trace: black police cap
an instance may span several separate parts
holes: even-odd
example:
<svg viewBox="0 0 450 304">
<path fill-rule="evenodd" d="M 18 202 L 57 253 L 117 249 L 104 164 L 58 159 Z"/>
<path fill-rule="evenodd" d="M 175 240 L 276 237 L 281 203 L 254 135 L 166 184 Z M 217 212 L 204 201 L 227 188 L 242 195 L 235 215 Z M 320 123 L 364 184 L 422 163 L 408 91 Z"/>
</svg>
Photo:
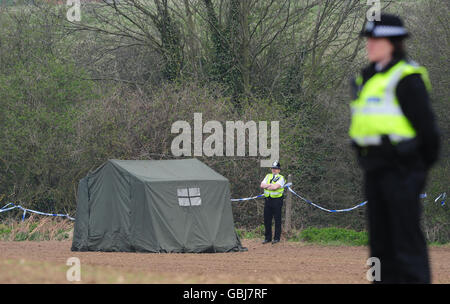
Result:
<svg viewBox="0 0 450 304">
<path fill-rule="evenodd" d="M 363 30 L 360 35 L 366 37 L 381 38 L 408 38 L 409 34 L 402 21 L 398 16 L 389 14 L 381 14 L 379 21 L 367 21 Z"/>
<path fill-rule="evenodd" d="M 281 169 L 281 165 L 280 165 L 279 161 L 274 161 L 271 168 L 274 169 Z"/>
</svg>

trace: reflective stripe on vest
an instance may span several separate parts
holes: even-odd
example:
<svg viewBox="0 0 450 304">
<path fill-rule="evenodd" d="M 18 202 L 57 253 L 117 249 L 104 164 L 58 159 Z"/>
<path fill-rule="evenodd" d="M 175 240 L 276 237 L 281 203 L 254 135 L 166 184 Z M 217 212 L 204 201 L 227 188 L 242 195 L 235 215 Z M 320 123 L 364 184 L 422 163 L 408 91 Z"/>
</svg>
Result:
<svg viewBox="0 0 450 304">
<path fill-rule="evenodd" d="M 351 102 L 352 120 L 349 132 L 350 137 L 360 146 L 377 145 L 381 145 L 381 135 L 387 135 L 393 144 L 416 137 L 416 133 L 411 124 L 402 111 L 396 95 L 396 88 L 401 79 L 412 74 L 420 74 L 428 90 L 431 89 L 426 69 L 402 60 L 385 72 L 376 74 L 363 85 L 356 100 Z M 361 77 L 358 77 L 357 84 L 361 81 Z"/>
<path fill-rule="evenodd" d="M 277 198 L 282 196 L 284 191 L 284 187 L 280 187 L 279 189 L 273 190 L 264 189 L 264 196 L 267 197 Z M 279 178 L 275 182 L 271 179 L 273 179 L 273 174 L 271 174 L 271 173 L 266 175 L 266 178 L 268 182 L 267 184 L 274 184 L 281 178 L 285 179 L 284 178 L 283 176 L 279 174 L 275 176 L 275 178 Z"/>
</svg>

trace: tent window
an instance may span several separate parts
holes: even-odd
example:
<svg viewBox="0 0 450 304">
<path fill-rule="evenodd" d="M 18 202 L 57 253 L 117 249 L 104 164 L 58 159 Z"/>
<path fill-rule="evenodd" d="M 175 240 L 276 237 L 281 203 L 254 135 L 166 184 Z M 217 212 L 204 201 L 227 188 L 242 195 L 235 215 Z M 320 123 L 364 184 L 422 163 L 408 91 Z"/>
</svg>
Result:
<svg viewBox="0 0 450 304">
<path fill-rule="evenodd" d="M 178 188 L 177 191 L 178 198 L 178 202 L 180 206 L 197 206 L 201 205 L 200 189 L 198 188 Z"/>
<path fill-rule="evenodd" d="M 180 188 L 182 189 L 177 189 L 178 198 L 179 197 L 187 197 L 189 196 L 187 190 L 187 188 Z"/>
<path fill-rule="evenodd" d="M 179 197 L 178 200 L 180 206 L 190 206 L 190 203 L 189 198 Z"/>
<path fill-rule="evenodd" d="M 201 205 L 201 198 L 199 197 L 191 197 L 190 200 L 192 206 L 196 206 Z"/>
</svg>

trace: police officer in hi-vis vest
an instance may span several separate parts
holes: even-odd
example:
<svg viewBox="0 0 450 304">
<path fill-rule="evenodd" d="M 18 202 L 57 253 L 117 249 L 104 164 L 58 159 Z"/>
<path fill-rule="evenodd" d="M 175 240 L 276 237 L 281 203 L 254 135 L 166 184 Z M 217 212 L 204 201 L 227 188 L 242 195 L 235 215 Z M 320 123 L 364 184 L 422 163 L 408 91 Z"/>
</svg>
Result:
<svg viewBox="0 0 450 304">
<path fill-rule="evenodd" d="M 265 241 L 264 239 L 263 244 L 268 243 L 272 241 L 272 220 L 274 217 L 275 223 L 275 231 L 273 240 L 272 244 L 276 244 L 280 241 L 281 233 L 281 212 L 283 204 L 283 196 L 285 181 L 284 177 L 280 174 L 281 168 L 279 161 L 275 161 L 272 165 L 271 169 L 272 173 L 266 175 L 264 179 L 261 183 L 260 187 L 264 189 L 265 202 L 264 211 Z"/>
<path fill-rule="evenodd" d="M 379 258 L 381 269 L 381 283 L 430 283 L 431 279 L 427 246 L 420 224 L 421 211 L 420 194 L 424 188 L 428 169 L 437 161 L 440 142 L 439 133 L 429 99 L 431 87 L 426 69 L 414 62 L 407 59 L 404 48 L 404 39 L 409 35 L 401 19 L 393 15 L 381 14 L 381 21 L 368 21 L 362 33 L 367 39 L 367 53 L 370 63 L 352 83 L 351 122 L 349 133 L 358 156 L 358 161 L 364 172 L 365 195 L 368 202 L 368 221 L 370 256 Z"/>
</svg>

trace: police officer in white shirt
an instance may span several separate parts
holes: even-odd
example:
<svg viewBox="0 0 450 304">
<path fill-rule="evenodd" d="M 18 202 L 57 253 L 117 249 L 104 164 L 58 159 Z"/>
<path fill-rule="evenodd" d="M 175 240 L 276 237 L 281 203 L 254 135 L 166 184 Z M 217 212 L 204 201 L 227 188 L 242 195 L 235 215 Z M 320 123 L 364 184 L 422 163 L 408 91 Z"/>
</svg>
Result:
<svg viewBox="0 0 450 304">
<path fill-rule="evenodd" d="M 263 244 L 271 243 L 275 244 L 280 241 L 281 233 L 281 212 L 283 204 L 283 198 L 285 179 L 280 173 L 281 167 L 279 162 L 275 161 L 271 166 L 272 173 L 267 174 L 260 186 L 264 191 L 265 200 L 264 213 L 265 237 Z M 275 221 L 275 234 L 272 242 L 272 221 L 273 217 Z"/>
</svg>

